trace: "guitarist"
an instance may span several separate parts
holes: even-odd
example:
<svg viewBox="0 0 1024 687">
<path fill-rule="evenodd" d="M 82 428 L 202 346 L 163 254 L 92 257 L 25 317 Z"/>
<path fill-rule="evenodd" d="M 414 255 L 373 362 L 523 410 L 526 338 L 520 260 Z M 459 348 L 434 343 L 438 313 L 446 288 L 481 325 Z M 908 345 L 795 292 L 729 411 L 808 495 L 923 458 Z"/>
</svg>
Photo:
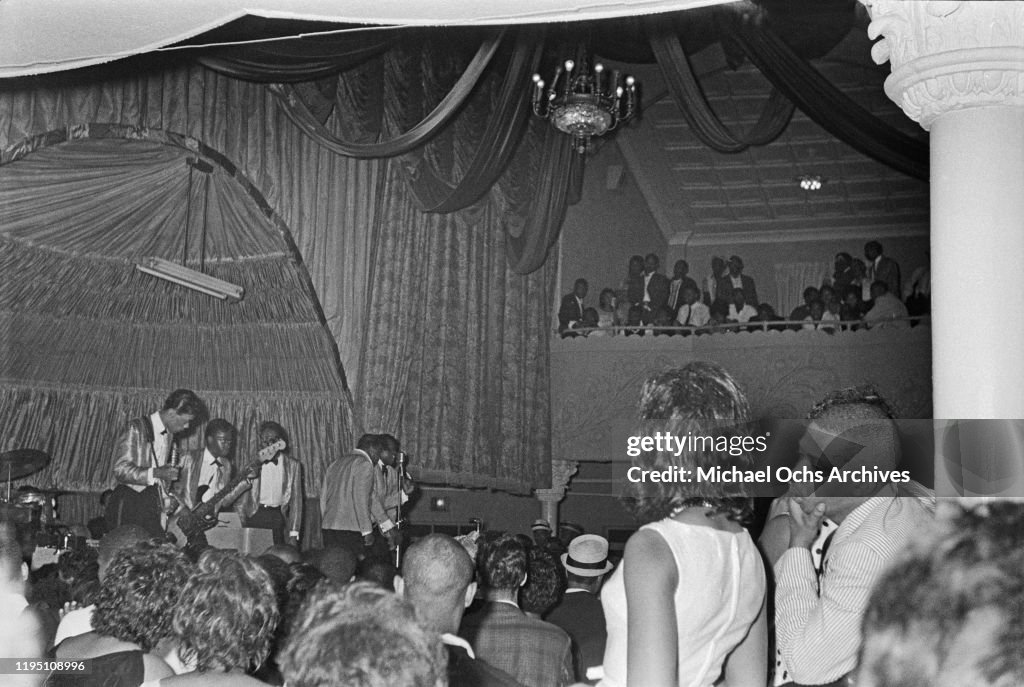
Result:
<svg viewBox="0 0 1024 687">
<path fill-rule="evenodd" d="M 232 456 L 237 434 L 235 427 L 225 419 L 217 418 L 207 422 L 204 437 L 204 448 L 201 453 L 197 451 L 188 455 L 182 465 L 180 480 L 184 491 L 184 499 L 188 509 L 193 509 L 200 503 L 208 502 L 212 496 L 225 487 L 234 478 L 235 468 Z M 232 502 L 221 501 L 220 510 L 229 507 Z"/>
<path fill-rule="evenodd" d="M 151 415 L 131 420 L 125 433 L 120 436 L 116 445 L 113 471 L 117 484 L 107 503 L 106 518 L 112 529 L 127 524 L 140 525 L 154 537 L 163 537 L 166 518 L 174 503 L 169 494 L 179 476 L 180 468 L 175 466 L 176 442 L 201 420 L 205 412 L 205 405 L 193 391 L 179 388 L 168 396 L 162 408 Z"/>
<path fill-rule="evenodd" d="M 246 491 L 235 503 L 235 510 L 241 514 L 243 527 L 270 529 L 273 533 L 274 545 L 288 544 L 298 548 L 300 531 L 303 515 L 303 480 L 301 463 L 291 456 L 291 447 L 285 430 L 278 422 L 264 421 L 258 428 L 260 448 L 282 439 L 287 445 L 270 460 L 262 465 L 259 476 L 254 482 L 251 490 Z"/>
</svg>

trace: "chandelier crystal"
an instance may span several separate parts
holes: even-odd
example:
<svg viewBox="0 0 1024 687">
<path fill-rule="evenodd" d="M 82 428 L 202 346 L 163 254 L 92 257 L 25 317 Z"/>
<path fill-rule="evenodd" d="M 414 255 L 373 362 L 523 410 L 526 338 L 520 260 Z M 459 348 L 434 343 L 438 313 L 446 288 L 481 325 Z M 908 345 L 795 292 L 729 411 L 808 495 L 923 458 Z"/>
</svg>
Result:
<svg viewBox="0 0 1024 687">
<path fill-rule="evenodd" d="M 632 76 L 622 76 L 618 70 L 612 70 L 608 75 L 602 63 L 595 63 L 592 69 L 587 68 L 586 58 L 582 57 L 579 61 L 567 60 L 557 66 L 550 84 L 545 90 L 546 85 L 540 74 L 533 74 L 533 111 L 535 115 L 549 120 L 555 128 L 573 137 L 574 147 L 579 154 L 586 153 L 591 137 L 601 136 L 632 118 L 636 110 L 636 82 Z"/>
</svg>

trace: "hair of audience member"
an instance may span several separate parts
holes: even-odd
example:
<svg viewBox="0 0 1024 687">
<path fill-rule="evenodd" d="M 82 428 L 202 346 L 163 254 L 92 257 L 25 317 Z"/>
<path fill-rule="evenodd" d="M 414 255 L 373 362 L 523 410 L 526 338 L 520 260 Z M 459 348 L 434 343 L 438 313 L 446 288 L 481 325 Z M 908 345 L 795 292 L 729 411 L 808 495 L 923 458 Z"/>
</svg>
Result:
<svg viewBox="0 0 1024 687">
<path fill-rule="evenodd" d="M 413 605 L 421 624 L 439 634 L 456 631 L 464 609 L 466 590 L 473 581 L 475 569 L 473 561 L 463 546 L 453 538 L 442 534 L 431 534 L 416 541 L 407 549 L 402 565 L 402 578 L 404 585 L 404 595 Z"/>
<path fill-rule="evenodd" d="M 116 528 L 106 533 L 100 541 L 97 551 L 98 573 L 101 583 L 106 571 L 114 557 L 120 550 L 131 547 L 140 542 L 147 541 L 151 538 L 147 530 L 138 525 L 128 524 Z"/>
<path fill-rule="evenodd" d="M 100 584 L 97 578 L 79 582 L 73 585 L 70 590 L 71 600 L 77 603 L 82 607 L 88 606 L 94 604 L 100 589 Z"/>
<path fill-rule="evenodd" d="M 266 572 L 270 579 L 273 587 L 278 609 L 283 609 L 287 602 L 288 596 L 287 585 L 291 575 L 289 564 L 274 555 L 262 554 L 253 560 Z"/>
<path fill-rule="evenodd" d="M 197 672 L 243 670 L 260 667 L 270 653 L 271 641 L 279 619 L 274 587 L 270 576 L 256 561 L 236 552 L 208 549 L 202 553 L 196 566 L 180 593 L 173 617 L 172 627 L 179 644 L 178 652 L 184 663 L 194 665 Z"/>
<path fill-rule="evenodd" d="M 397 573 L 397 568 L 389 556 L 370 555 L 364 558 L 358 563 L 356 570 L 356 577 L 361 580 L 374 583 L 390 591 L 394 591 L 394 578 Z"/>
<path fill-rule="evenodd" d="M 964 512 L 950 522 L 935 521 L 931 535 L 912 543 L 908 551 L 881 576 L 871 595 L 863 622 L 863 641 L 856 683 L 874 687 L 923 687 L 940 684 L 942 676 L 953 672 L 955 668 L 966 669 L 986 680 L 986 685 L 1024 685 L 1024 548 L 1024 504 L 994 501 L 983 508 Z M 991 633 L 980 640 L 985 651 L 954 651 L 958 640 L 977 639 L 979 633 Z M 974 663 L 970 666 L 954 665 L 965 659 Z"/>
<path fill-rule="evenodd" d="M 98 579 L 99 566 L 98 561 L 98 552 L 90 547 L 74 549 L 63 552 L 58 559 L 58 568 L 60 576 L 70 587 L 79 583 Z"/>
<path fill-rule="evenodd" d="M 556 605 L 561 599 L 566 587 L 566 580 L 561 562 L 548 552 L 538 547 L 529 550 L 527 583 L 519 589 L 519 603 L 522 610 L 542 617 Z"/>
<path fill-rule="evenodd" d="M 146 653 L 170 633 L 171 621 L 177 599 L 190 571 L 190 564 L 184 553 L 171 544 L 143 541 L 117 551 L 106 572 L 96 602 L 92 617 L 93 628 L 98 634 L 138 644 Z"/>
<path fill-rule="evenodd" d="M 296 547 L 286 544 L 277 544 L 268 548 L 263 552 L 262 556 L 273 556 L 281 560 L 288 565 L 301 561 L 301 554 Z"/>
<path fill-rule="evenodd" d="M 330 581 L 340 585 L 348 583 L 356 572 L 358 561 L 354 555 L 348 550 L 340 547 L 327 547 L 322 549 L 309 550 L 303 554 L 304 561 L 314 566 Z"/>
<path fill-rule="evenodd" d="M 727 438 L 730 444 L 750 434 L 750 409 L 745 395 L 733 377 L 724 368 L 714 363 L 696 361 L 651 377 L 642 387 L 639 405 L 641 435 L 665 430 L 676 436 Z M 622 501 L 642 524 L 662 520 L 680 508 L 709 503 L 713 505 L 708 515 L 723 514 L 738 522 L 746 521 L 752 513 L 753 504 L 743 491 L 743 486 L 719 482 L 646 482 L 628 483 Z M 679 451 L 657 451 L 643 452 L 633 460 L 635 465 L 645 469 L 662 470 L 673 466 L 692 471 L 715 466 L 724 468 L 751 469 L 752 461 L 747 451 L 716 450 L 705 442 L 689 442 Z"/>
<path fill-rule="evenodd" d="M 202 400 L 192 391 L 188 389 L 176 389 L 170 393 L 164 402 L 162 410 L 172 410 L 180 414 L 193 416 L 197 423 L 207 416 L 207 412 L 206 407 Z"/>
<path fill-rule="evenodd" d="M 291 633 L 279 658 L 282 674 L 288 687 L 332 687 L 339 684 L 348 687 L 428 687 L 446 685 L 446 659 L 440 636 L 425 629 L 417 622 L 412 605 L 395 594 L 371 583 L 355 582 L 343 587 L 325 582 L 314 587 L 296 619 Z"/>
<path fill-rule="evenodd" d="M 237 434 L 236 429 L 232 423 L 225 419 L 221 418 L 214 418 L 207 423 L 204 432 L 204 439 L 208 439 L 216 434 L 220 432 L 227 432 L 233 437 Z"/>
<path fill-rule="evenodd" d="M 294 563 L 289 566 L 291 574 L 287 584 L 287 603 L 282 611 L 277 637 L 286 637 L 290 631 L 293 622 L 310 591 L 323 580 L 328 579 L 321 571 L 309 563 Z"/>
<path fill-rule="evenodd" d="M 513 535 L 503 534 L 488 542 L 481 551 L 482 556 L 479 568 L 481 582 L 487 589 L 516 590 L 522 584 L 528 568 L 528 548 Z"/>
</svg>

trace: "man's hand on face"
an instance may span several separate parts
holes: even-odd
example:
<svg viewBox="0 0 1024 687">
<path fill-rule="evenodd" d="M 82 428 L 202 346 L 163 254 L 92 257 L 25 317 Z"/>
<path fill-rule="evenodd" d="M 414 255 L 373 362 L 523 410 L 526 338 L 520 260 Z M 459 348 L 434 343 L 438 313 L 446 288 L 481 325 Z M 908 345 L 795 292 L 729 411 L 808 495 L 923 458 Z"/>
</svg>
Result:
<svg viewBox="0 0 1024 687">
<path fill-rule="evenodd" d="M 798 497 L 789 499 L 790 548 L 805 548 L 809 549 L 817 537 L 820 526 L 825 514 L 825 503 L 818 502 L 809 513 L 804 511 L 805 499 Z"/>
</svg>

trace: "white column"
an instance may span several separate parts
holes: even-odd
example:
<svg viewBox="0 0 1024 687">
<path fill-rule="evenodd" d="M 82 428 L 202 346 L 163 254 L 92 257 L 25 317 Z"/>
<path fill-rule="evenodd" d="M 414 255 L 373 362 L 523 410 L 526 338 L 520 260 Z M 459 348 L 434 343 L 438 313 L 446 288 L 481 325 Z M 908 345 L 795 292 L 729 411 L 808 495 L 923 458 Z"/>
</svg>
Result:
<svg viewBox="0 0 1024 687">
<path fill-rule="evenodd" d="M 876 63 L 891 62 L 892 72 L 885 82 L 886 93 L 912 119 L 931 132 L 931 271 L 933 340 L 934 418 L 1024 418 L 1024 287 L 1024 104 L 1024 2 L 862 0 L 871 12 L 870 37 L 884 36 L 871 50 Z"/>
</svg>

